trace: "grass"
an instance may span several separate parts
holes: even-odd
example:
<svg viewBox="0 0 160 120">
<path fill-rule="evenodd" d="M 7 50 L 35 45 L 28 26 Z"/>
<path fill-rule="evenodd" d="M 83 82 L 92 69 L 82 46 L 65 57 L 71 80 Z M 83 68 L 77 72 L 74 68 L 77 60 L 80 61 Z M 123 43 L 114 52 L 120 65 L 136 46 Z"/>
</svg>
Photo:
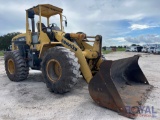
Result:
<svg viewBox="0 0 160 120">
<path fill-rule="evenodd" d="M 108 54 L 113 52 L 115 51 L 109 50 L 102 50 L 103 54 Z M 117 48 L 116 51 L 125 51 L 125 48 Z"/>
<path fill-rule="evenodd" d="M 4 55 L 3 51 L 0 51 L 0 56 L 3 56 Z"/>
<path fill-rule="evenodd" d="M 102 50 L 102 53 L 104 54 L 108 54 L 114 51 L 109 50 Z"/>
<path fill-rule="evenodd" d="M 117 51 L 125 51 L 126 48 L 117 48 Z"/>
</svg>

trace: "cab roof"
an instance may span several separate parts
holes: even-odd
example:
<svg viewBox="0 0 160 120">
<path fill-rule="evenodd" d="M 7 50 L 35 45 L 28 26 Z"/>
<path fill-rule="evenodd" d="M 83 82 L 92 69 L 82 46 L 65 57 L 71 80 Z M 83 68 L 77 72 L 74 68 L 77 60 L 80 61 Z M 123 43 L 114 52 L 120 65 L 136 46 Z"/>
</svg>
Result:
<svg viewBox="0 0 160 120">
<path fill-rule="evenodd" d="M 49 17 L 53 15 L 55 15 L 61 13 L 62 13 L 63 9 L 60 8 L 49 4 L 40 4 L 38 5 L 33 7 L 27 10 L 33 9 L 35 14 L 38 15 L 39 15 L 39 5 L 41 8 L 41 16 L 45 17 Z"/>
</svg>

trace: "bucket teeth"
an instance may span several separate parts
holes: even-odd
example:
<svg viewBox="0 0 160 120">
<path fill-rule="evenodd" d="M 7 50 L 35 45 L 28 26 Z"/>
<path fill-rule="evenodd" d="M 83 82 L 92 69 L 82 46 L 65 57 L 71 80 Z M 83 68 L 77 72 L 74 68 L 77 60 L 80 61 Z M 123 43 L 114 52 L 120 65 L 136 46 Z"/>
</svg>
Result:
<svg viewBox="0 0 160 120">
<path fill-rule="evenodd" d="M 137 55 L 132 57 L 118 60 L 114 61 L 105 60 L 100 66 L 100 70 L 98 72 L 91 80 L 89 84 L 89 92 L 93 100 L 99 105 L 115 111 L 122 115 L 130 118 L 134 118 L 137 116 L 138 112 L 139 111 L 135 112 L 135 111 L 139 106 L 143 105 L 147 97 L 151 90 L 152 90 L 153 86 L 149 85 L 148 81 L 147 80 L 139 66 L 138 63 L 139 56 Z M 131 108 L 133 109 L 128 110 L 127 107 Z"/>
</svg>

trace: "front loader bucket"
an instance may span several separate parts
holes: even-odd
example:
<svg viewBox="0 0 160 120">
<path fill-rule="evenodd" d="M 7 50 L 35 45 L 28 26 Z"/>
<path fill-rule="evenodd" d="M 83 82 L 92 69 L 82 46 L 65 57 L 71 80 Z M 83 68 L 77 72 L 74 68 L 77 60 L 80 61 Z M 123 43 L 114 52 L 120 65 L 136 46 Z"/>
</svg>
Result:
<svg viewBox="0 0 160 120">
<path fill-rule="evenodd" d="M 100 65 L 100 69 L 96 75 L 92 78 L 89 84 L 89 92 L 93 100 L 99 105 L 115 111 L 122 115 L 130 118 L 134 118 L 138 115 L 139 111 L 139 107 L 143 105 L 147 97 L 147 96 L 153 87 L 153 86 L 149 85 L 148 81 L 147 80 L 139 66 L 138 63 L 139 56 L 135 54 L 135 56 L 128 58 L 118 60 L 114 61 L 106 60 Z"/>
</svg>

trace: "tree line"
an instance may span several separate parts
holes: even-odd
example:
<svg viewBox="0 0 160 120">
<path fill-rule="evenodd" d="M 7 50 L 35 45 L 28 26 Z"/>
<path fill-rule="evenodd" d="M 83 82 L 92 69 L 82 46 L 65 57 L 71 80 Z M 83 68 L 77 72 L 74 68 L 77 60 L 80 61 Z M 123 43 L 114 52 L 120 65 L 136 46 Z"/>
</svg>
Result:
<svg viewBox="0 0 160 120">
<path fill-rule="evenodd" d="M 14 33 L 10 33 L 0 36 L 0 50 L 4 50 L 4 51 L 9 49 L 9 46 L 10 48 L 12 38 L 17 35 L 21 33 L 19 32 L 12 32 Z"/>
</svg>

